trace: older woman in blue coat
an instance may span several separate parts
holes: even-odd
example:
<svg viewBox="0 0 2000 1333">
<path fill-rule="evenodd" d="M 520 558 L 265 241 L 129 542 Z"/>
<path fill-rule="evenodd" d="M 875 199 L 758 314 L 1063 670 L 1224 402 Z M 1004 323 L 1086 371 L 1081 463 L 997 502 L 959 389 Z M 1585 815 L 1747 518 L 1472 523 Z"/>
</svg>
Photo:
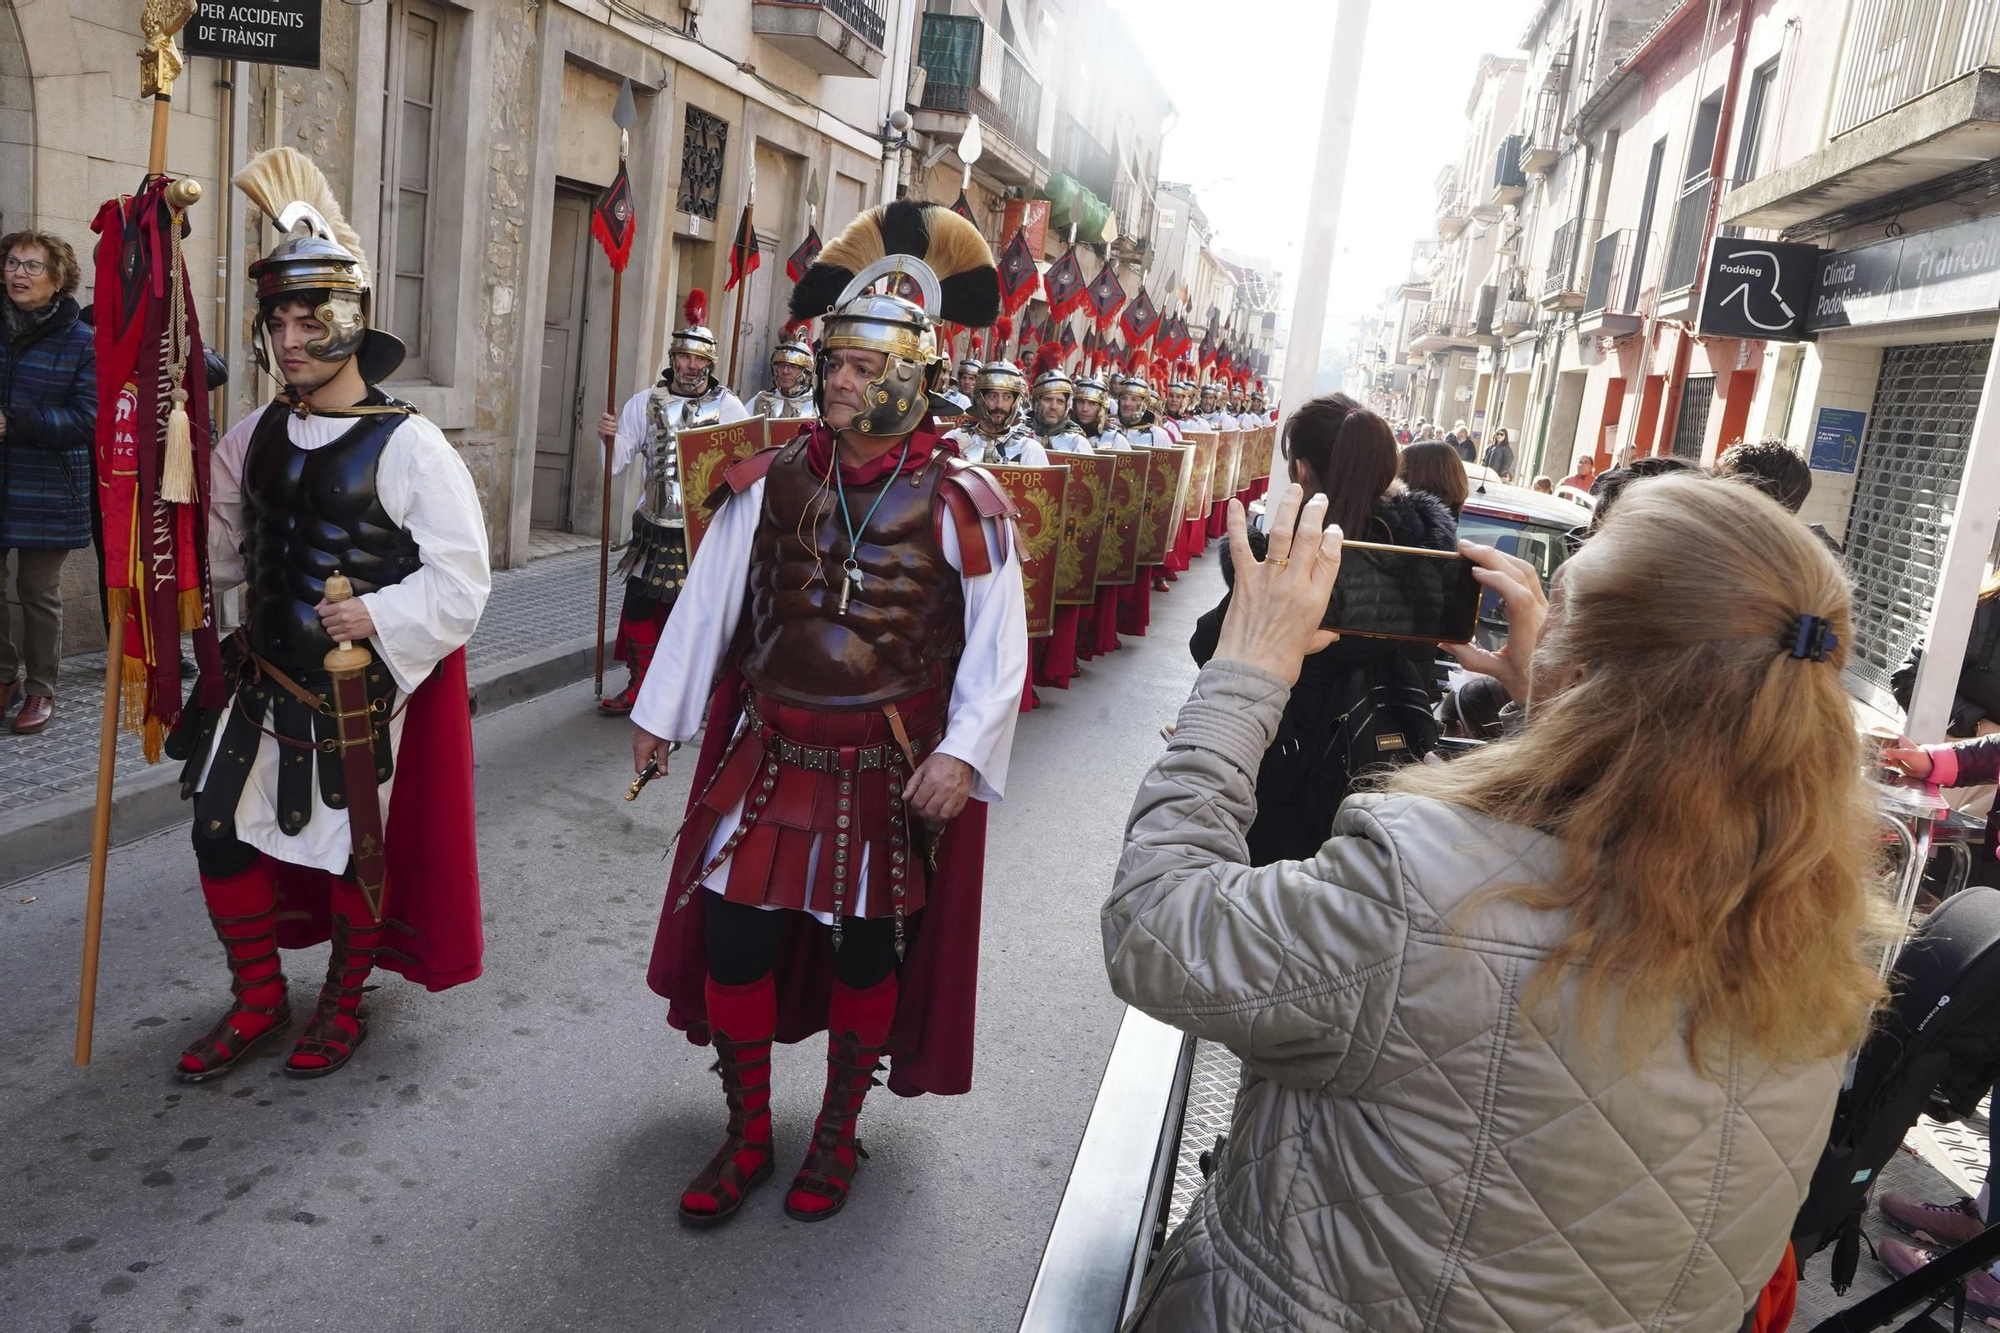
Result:
<svg viewBox="0 0 2000 1333">
<path fill-rule="evenodd" d="M 15 596 L 22 608 L 23 638 L 16 644 L 8 620 L 0 616 L 0 702 L 15 734 L 32 734 L 46 728 L 53 714 L 62 625 L 60 572 L 68 551 L 90 545 L 96 403 L 95 358 L 92 330 L 80 320 L 75 296 L 82 270 L 69 243 L 47 232 L 27 230 L 0 237 L 0 263 L 4 263 L 4 337 L 0 337 L 0 560 L 13 555 Z"/>
</svg>

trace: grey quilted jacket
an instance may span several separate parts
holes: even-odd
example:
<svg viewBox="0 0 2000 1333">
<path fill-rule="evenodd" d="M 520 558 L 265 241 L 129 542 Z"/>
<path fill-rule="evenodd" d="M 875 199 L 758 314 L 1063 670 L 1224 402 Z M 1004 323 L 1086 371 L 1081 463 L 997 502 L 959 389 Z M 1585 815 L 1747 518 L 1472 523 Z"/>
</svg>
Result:
<svg viewBox="0 0 2000 1333">
<path fill-rule="evenodd" d="M 1588 1039 L 1571 1024 L 1529 1024 L 1518 1010 L 1525 980 L 1563 932 L 1564 919 L 1505 900 L 1459 912 L 1482 887 L 1545 882 L 1557 873 L 1561 847 L 1550 837 L 1425 799 L 1379 795 L 1350 798 L 1316 860 L 1248 867 L 1243 834 L 1254 814 L 1253 779 L 1286 700 L 1278 678 L 1239 663 L 1216 660 L 1203 669 L 1169 748 L 1140 789 L 1103 925 L 1109 977 L 1122 999 L 1172 1025 L 1226 1045 L 1245 1062 L 1227 1147 L 1215 1174 L 1153 1268 L 1130 1328 L 1157 1331 L 1430 1330 L 1736 1330 L 1777 1266 L 1830 1122 L 1841 1073 L 1833 1061 L 1775 1069 L 1743 1049 L 1729 1051 L 1711 1080 L 1693 1070 L 1679 1041 L 1666 1041 L 1635 1068 L 1622 1071 L 1605 1039 Z"/>
</svg>

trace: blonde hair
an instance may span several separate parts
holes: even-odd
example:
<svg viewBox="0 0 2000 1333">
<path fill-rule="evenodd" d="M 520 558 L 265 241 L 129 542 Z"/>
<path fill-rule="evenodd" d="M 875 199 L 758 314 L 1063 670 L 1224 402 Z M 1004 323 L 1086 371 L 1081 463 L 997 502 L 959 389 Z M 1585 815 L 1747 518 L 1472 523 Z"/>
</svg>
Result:
<svg viewBox="0 0 2000 1333">
<path fill-rule="evenodd" d="M 1848 585 L 1838 565 L 1810 531 L 1747 483 L 1671 475 L 1634 484 L 1605 526 L 1564 567 L 1550 622 L 1532 663 L 1538 680 L 1574 681 L 1533 699 L 1522 735 L 1445 766 L 1411 766 L 1390 785 L 1560 838 L 1567 858 L 1555 883 L 1497 888 L 1471 904 L 1503 897 L 1570 917 L 1568 932 L 1531 979 L 1523 1010 L 1549 1005 L 1572 969 L 1580 974 L 1578 1018 L 1593 1029 L 1611 1012 L 1620 1051 L 1631 1062 L 1683 1025 L 1688 1056 L 1699 1070 L 1732 1039 L 1781 1064 L 1841 1055 L 1859 1044 L 1884 993 L 1868 951 L 1886 937 L 1887 905 L 1875 886 L 1878 816 L 1861 774 L 1862 754 L 1841 676 L 1852 642 Z M 1825 617 L 1840 641 L 1824 662 L 1789 653 L 1800 615 Z"/>
</svg>

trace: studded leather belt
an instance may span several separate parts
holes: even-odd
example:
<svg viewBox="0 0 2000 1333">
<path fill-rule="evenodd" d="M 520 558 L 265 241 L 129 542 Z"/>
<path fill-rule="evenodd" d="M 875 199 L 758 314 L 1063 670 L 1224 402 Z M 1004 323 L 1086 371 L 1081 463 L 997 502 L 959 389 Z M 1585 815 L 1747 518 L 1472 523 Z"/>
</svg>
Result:
<svg viewBox="0 0 2000 1333">
<path fill-rule="evenodd" d="M 889 768 L 902 754 L 894 742 L 864 747 L 813 747 L 792 742 L 776 732 L 762 717 L 752 697 L 745 704 L 747 724 L 759 733 L 765 744 L 767 754 L 774 756 L 783 764 L 818 773 L 863 772 Z"/>
</svg>

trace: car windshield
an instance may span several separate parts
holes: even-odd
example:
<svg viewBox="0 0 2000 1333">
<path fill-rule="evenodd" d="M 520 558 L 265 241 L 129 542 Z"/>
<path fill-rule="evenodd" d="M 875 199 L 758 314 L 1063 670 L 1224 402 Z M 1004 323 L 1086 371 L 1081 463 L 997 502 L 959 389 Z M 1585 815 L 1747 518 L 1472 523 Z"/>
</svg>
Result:
<svg viewBox="0 0 2000 1333">
<path fill-rule="evenodd" d="M 1567 557 L 1569 550 L 1563 530 L 1550 526 L 1539 525 L 1515 518 L 1476 513 L 1468 509 L 1460 518 L 1457 532 L 1461 538 L 1485 545 L 1491 545 L 1504 552 L 1525 559 L 1535 566 L 1546 589 L 1556 569 Z"/>
</svg>

